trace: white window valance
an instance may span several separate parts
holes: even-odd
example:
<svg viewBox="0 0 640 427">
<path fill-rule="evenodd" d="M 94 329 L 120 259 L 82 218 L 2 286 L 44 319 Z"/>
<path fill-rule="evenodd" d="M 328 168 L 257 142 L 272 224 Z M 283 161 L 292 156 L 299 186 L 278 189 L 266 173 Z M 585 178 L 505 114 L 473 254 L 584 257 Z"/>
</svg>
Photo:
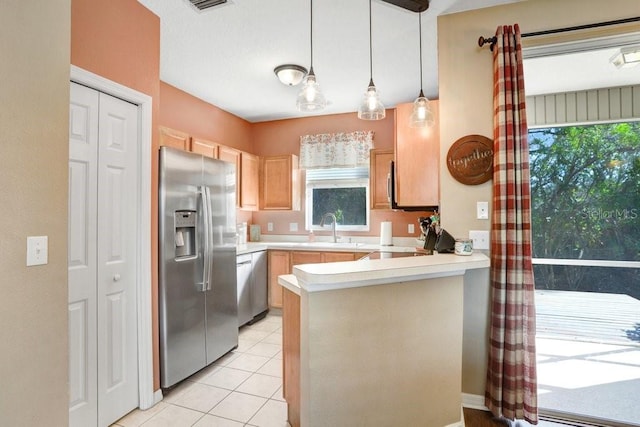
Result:
<svg viewBox="0 0 640 427">
<path fill-rule="evenodd" d="M 305 169 L 332 168 L 341 168 L 364 167 L 369 165 L 369 151 L 373 148 L 373 131 L 357 131 L 346 133 L 333 133 L 310 135 L 304 135 L 300 137 L 300 168 Z"/>
</svg>

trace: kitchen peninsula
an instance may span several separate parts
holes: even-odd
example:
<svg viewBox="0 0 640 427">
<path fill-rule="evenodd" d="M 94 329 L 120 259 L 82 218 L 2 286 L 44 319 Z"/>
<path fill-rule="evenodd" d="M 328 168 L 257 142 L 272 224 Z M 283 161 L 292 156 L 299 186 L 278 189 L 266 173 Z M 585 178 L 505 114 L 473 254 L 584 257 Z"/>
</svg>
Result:
<svg viewBox="0 0 640 427">
<path fill-rule="evenodd" d="M 283 329 L 284 395 L 288 405 L 288 417 L 292 427 L 378 425 L 462 426 L 461 403 L 461 373 L 463 318 L 463 288 L 466 270 L 489 268 L 489 259 L 483 254 L 475 253 L 469 256 L 458 256 L 450 254 L 334 263 L 298 265 L 294 267 L 293 274 L 279 276 L 279 283 L 284 286 Z"/>
</svg>

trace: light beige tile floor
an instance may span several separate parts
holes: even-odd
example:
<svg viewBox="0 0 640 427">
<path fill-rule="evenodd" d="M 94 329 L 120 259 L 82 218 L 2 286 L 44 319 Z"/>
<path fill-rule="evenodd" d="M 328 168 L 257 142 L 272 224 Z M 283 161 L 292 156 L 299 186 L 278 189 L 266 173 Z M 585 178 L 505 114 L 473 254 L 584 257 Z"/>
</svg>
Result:
<svg viewBox="0 0 640 427">
<path fill-rule="evenodd" d="M 163 401 L 146 411 L 136 410 L 116 422 L 112 427 L 244 427 L 287 427 L 286 404 L 282 395 L 282 317 L 277 314 L 268 314 L 266 318 L 253 325 L 244 326 L 240 331 L 238 348 L 208 367 L 188 378 L 169 391 L 165 391 Z"/>
</svg>

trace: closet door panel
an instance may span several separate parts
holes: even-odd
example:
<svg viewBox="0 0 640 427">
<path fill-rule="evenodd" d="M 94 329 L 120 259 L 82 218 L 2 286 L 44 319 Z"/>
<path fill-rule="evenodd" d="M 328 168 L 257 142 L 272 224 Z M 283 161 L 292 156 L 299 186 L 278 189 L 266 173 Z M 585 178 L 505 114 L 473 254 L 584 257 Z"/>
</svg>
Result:
<svg viewBox="0 0 640 427">
<path fill-rule="evenodd" d="M 97 173 L 98 113 L 99 93 L 83 86 L 71 83 L 71 92 L 69 135 L 69 196 L 68 288 L 69 366 L 70 426 L 82 426 L 95 424 L 97 409 L 97 309 L 96 299 L 97 295 L 96 281 L 97 271 L 96 241 L 97 227 Z"/>
</svg>

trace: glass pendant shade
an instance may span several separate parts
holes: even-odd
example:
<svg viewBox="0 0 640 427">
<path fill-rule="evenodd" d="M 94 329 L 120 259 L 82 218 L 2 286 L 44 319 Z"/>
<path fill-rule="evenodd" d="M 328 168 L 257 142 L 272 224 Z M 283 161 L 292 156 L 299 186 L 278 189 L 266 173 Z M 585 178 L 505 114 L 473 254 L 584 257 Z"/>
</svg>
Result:
<svg viewBox="0 0 640 427">
<path fill-rule="evenodd" d="M 380 120 L 384 119 L 386 114 L 384 106 L 380 100 L 379 93 L 374 85 L 372 75 L 373 75 L 372 58 L 372 23 L 371 0 L 369 0 L 369 50 L 370 80 L 369 84 L 358 109 L 358 118 L 364 120 Z"/>
<path fill-rule="evenodd" d="M 326 105 L 326 100 L 320 89 L 312 68 L 305 79 L 303 86 L 297 97 L 296 105 L 298 110 L 302 112 L 315 112 L 324 109 Z"/>
<path fill-rule="evenodd" d="M 409 120 L 409 126 L 412 128 L 421 128 L 433 126 L 435 122 L 434 117 L 429 104 L 429 100 L 424 95 L 422 87 L 422 46 L 421 23 L 421 12 L 418 13 L 419 19 L 419 51 L 420 73 L 420 87 L 421 87 L 419 95 L 414 102 L 413 106 L 413 110 Z"/>
<path fill-rule="evenodd" d="M 296 104 L 298 111 L 303 112 L 316 112 L 325 108 L 327 104 L 326 100 L 319 87 L 313 68 L 313 0 L 310 0 L 310 54 L 311 62 L 309 72 L 304 80 L 303 86 L 297 97 Z"/>
<path fill-rule="evenodd" d="M 365 120 L 379 120 L 384 119 L 386 114 L 384 106 L 380 100 L 379 93 L 371 80 L 358 109 L 358 118 Z"/>
<path fill-rule="evenodd" d="M 434 117 L 429 104 L 429 100 L 426 98 L 421 89 L 421 91 L 417 99 L 414 101 L 412 115 L 411 113 L 409 126 L 413 128 L 429 127 L 434 125 Z"/>
</svg>

